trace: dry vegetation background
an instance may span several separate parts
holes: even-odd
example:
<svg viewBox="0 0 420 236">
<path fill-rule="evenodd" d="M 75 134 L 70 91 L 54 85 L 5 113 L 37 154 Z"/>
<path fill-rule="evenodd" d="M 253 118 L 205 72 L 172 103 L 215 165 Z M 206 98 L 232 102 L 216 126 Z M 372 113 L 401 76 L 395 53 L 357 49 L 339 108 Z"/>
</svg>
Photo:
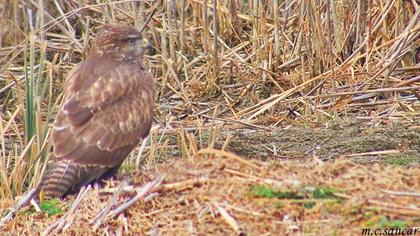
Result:
<svg viewBox="0 0 420 236">
<path fill-rule="evenodd" d="M 420 103 L 420 9 L 418 1 L 378 0 L 363 1 L 351 0 L 330 1 L 326 0 L 281 1 L 277 0 L 187 0 L 147 1 L 3 0 L 0 5 L 0 198 L 5 200 L 0 206 L 10 207 L 13 197 L 36 185 L 45 166 L 48 150 L 48 130 L 61 100 L 63 83 L 69 70 L 85 57 L 98 26 L 109 22 L 126 23 L 139 27 L 154 7 L 158 9 L 146 32 L 154 47 L 145 60 L 156 79 L 156 88 L 158 93 L 155 123 L 149 142 L 142 144 L 130 157 L 124 167 L 125 171 L 141 168 L 160 170 L 156 165 L 176 146 L 178 155 L 197 173 L 212 165 L 218 172 L 222 165 L 203 159 L 200 149 L 214 146 L 218 135 L 226 130 L 245 129 L 268 131 L 302 123 L 319 126 L 344 117 L 370 122 L 375 125 L 396 122 L 409 126 L 418 135 Z M 205 220 L 190 218 L 191 214 L 154 217 L 156 213 L 149 213 L 145 218 L 129 221 L 130 228 L 143 232 L 158 227 L 163 233 L 172 234 L 186 228 L 191 233 L 200 232 L 225 234 L 240 230 L 225 222 L 224 207 L 244 228 L 258 219 L 265 219 L 247 230 L 251 235 L 270 232 L 318 232 L 336 216 L 329 215 L 314 223 L 323 211 L 323 203 L 310 213 L 287 203 L 280 213 L 249 207 L 242 211 L 219 203 L 214 199 L 185 196 L 182 204 L 173 202 L 179 195 L 172 193 L 152 205 L 160 209 L 175 209 L 177 204 L 192 210 L 190 204 L 207 207 L 202 216 L 210 212 Z M 373 167 L 362 173 L 355 171 L 363 167 L 346 162 L 319 167 L 301 176 L 297 171 L 296 175 L 302 185 L 330 184 L 343 190 L 345 183 L 354 181 L 354 188 L 346 189 L 347 193 L 355 192 L 361 202 L 377 203 L 385 199 L 392 201 L 394 205 L 378 206 L 387 210 L 374 211 L 376 217 L 387 211 L 386 219 L 391 219 L 411 206 L 404 215 L 407 225 L 419 224 L 419 182 L 419 171 L 415 168 L 406 173 L 399 167 Z M 222 191 L 226 200 L 233 194 L 232 189 L 239 188 L 244 183 L 222 186 L 224 177 L 232 181 L 233 176 L 244 178 L 245 186 L 258 183 L 271 184 L 265 179 L 276 179 L 294 169 L 305 171 L 303 166 L 258 163 L 266 172 L 238 167 L 239 173 L 223 172 L 213 187 Z M 390 186 L 416 192 L 400 201 L 380 192 Z M 367 213 L 357 208 L 357 217 L 337 223 L 349 227 L 359 227 L 360 215 Z M 186 181 L 189 175 L 199 177 L 180 168 L 171 170 L 186 178 L 169 178 L 169 182 Z M 336 176 L 343 165 L 350 170 L 356 170 L 341 179 Z M 118 220 L 111 221 L 105 230 L 120 229 Z M 217 219 L 213 231 L 197 226 L 210 224 L 213 218 Z M 17 228 L 25 233 L 25 224 L 14 224 L 8 229 Z M 35 219 L 25 215 L 19 219 L 37 224 Z M 161 164 L 161 172 L 170 175 L 171 169 Z M 284 213 L 288 208 L 298 212 L 291 217 Z M 199 192 L 199 196 L 218 193 L 213 190 Z M 225 147 L 231 138 L 228 134 L 221 146 Z M 384 199 L 365 200 L 373 194 Z M 341 201 L 352 197 L 342 192 Z M 378 185 L 375 175 L 385 179 Z M 95 200 L 96 192 L 91 194 L 91 201 Z M 309 230 L 305 225 L 318 225 Z M 72 233 L 84 233 L 72 228 Z M 243 198 L 236 203 L 246 204 Z M 216 155 L 216 151 L 211 152 L 205 155 Z M 349 209 L 355 206 L 346 202 Z M 236 165 L 226 161 L 227 166 Z"/>
</svg>

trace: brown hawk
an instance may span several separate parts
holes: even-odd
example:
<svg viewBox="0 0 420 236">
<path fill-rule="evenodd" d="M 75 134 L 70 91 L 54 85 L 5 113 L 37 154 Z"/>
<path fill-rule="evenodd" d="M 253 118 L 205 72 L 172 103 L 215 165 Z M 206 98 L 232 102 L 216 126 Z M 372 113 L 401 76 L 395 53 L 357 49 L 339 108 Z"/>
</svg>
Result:
<svg viewBox="0 0 420 236">
<path fill-rule="evenodd" d="M 38 191 L 41 198 L 62 197 L 69 193 L 77 192 L 80 187 L 116 173 L 126 157 L 140 141 L 148 135 L 151 128 L 154 108 L 154 82 L 151 75 L 144 67 L 140 59 L 146 47 L 145 43 L 139 31 L 132 27 L 124 25 L 105 25 L 95 39 L 92 49 L 87 58 L 76 66 L 68 76 L 64 88 L 64 101 L 56 117 L 51 133 L 51 142 L 53 146 L 53 163 L 42 179 L 38 187 Z"/>
</svg>

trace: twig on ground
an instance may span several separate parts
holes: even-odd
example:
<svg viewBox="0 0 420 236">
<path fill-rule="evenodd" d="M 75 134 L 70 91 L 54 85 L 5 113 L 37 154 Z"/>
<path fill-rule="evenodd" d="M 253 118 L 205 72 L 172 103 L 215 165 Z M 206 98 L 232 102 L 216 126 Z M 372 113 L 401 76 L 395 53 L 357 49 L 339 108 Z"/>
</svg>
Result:
<svg viewBox="0 0 420 236">
<path fill-rule="evenodd" d="M 215 202 L 211 203 L 214 205 L 219 212 L 225 222 L 233 229 L 237 236 L 238 235 L 242 236 L 246 235 L 246 234 L 233 217 L 223 208 L 218 204 Z"/>
<path fill-rule="evenodd" d="M 33 199 L 36 193 L 36 189 L 33 189 L 24 196 L 21 201 L 16 204 L 7 215 L 0 220 L 0 227 L 4 226 L 7 222 L 13 218 L 17 211 L 18 211 L 31 200 Z"/>
<path fill-rule="evenodd" d="M 390 195 L 397 196 L 413 197 L 420 198 L 420 192 L 413 192 L 397 191 L 385 190 L 381 190 L 381 191 Z"/>
<path fill-rule="evenodd" d="M 195 185 L 197 185 L 205 183 L 209 181 L 209 177 L 202 177 L 200 178 L 194 179 L 178 182 L 160 185 L 156 185 L 150 192 L 159 192 L 177 190 L 175 191 L 180 191 L 184 189 L 192 187 Z M 133 192 L 138 191 L 136 187 L 131 186 L 127 186 L 123 188 L 123 192 L 127 192 L 129 193 Z M 112 193 L 118 190 L 116 189 L 118 188 L 110 188 L 99 191 L 102 193 Z"/>
<path fill-rule="evenodd" d="M 106 218 L 112 218 L 120 214 L 139 200 L 143 198 L 148 200 L 158 195 L 158 194 L 149 195 L 145 198 L 146 194 L 150 193 L 153 188 L 160 186 L 164 179 L 164 177 L 160 176 L 153 181 L 147 183 L 142 187 L 137 190 L 137 195 L 120 206 L 115 209 L 111 211 L 112 207 L 114 207 L 116 203 L 116 199 L 125 186 L 123 185 L 120 186 L 117 191 L 119 193 L 114 195 L 105 208 L 105 209 L 100 212 L 91 222 L 93 225 L 93 230 L 97 230 L 98 228 Z"/>
<path fill-rule="evenodd" d="M 111 218 L 116 216 L 124 211 L 135 203 L 139 200 L 143 198 L 145 199 L 151 199 L 155 196 L 157 196 L 157 194 L 151 195 L 153 196 L 148 196 L 145 198 L 146 194 L 150 192 L 153 188 L 158 187 L 163 182 L 164 178 L 165 177 L 160 176 L 155 180 L 146 184 L 146 186 L 145 186 L 139 190 L 137 195 L 116 209 L 110 212 L 107 216 Z"/>
<path fill-rule="evenodd" d="M 209 154 L 220 155 L 237 161 L 241 163 L 252 167 L 261 171 L 264 169 L 262 167 L 255 164 L 240 157 L 230 152 L 219 150 L 207 148 L 203 149 L 202 149 L 197 153 L 200 154 Z"/>
<path fill-rule="evenodd" d="M 192 187 L 199 184 L 205 183 L 209 181 L 209 178 L 207 177 L 202 177 L 200 178 L 189 180 L 173 183 L 162 185 L 155 190 L 160 192 L 163 191 L 171 191 L 173 190 L 180 191 L 184 189 Z"/>
<path fill-rule="evenodd" d="M 104 218 L 105 218 L 107 214 L 116 203 L 121 192 L 123 191 L 124 187 L 126 187 L 127 183 L 126 181 L 123 181 L 119 186 L 116 191 L 115 190 L 113 196 L 109 199 L 108 204 L 96 215 L 94 219 L 92 219 L 90 223 L 93 224 L 94 224 L 93 228 L 96 232 L 97 228 L 101 225 L 94 223 L 97 222 L 102 222 Z"/>
<path fill-rule="evenodd" d="M 384 155 L 393 154 L 397 154 L 402 153 L 398 150 L 386 150 L 382 151 L 376 151 L 370 152 L 358 153 L 345 155 L 348 157 L 365 156 L 369 155 L 371 156 Z"/>
</svg>

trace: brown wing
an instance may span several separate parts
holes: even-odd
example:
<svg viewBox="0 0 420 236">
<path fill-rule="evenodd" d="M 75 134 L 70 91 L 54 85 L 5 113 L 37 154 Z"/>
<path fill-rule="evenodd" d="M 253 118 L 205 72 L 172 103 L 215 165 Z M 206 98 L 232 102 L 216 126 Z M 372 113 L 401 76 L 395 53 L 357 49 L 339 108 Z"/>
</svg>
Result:
<svg viewBox="0 0 420 236">
<path fill-rule="evenodd" d="M 109 167 L 118 166 L 141 139 L 148 135 L 151 126 L 154 106 L 154 96 L 153 81 L 149 73 L 143 70 L 138 63 L 120 63 L 110 62 L 98 57 L 88 59 L 77 67 L 70 76 L 65 86 L 65 100 L 55 120 L 51 135 L 52 143 L 54 147 L 54 154 L 58 161 L 62 159 L 72 161 L 78 164 Z M 101 66 L 95 68 L 95 64 Z"/>
</svg>

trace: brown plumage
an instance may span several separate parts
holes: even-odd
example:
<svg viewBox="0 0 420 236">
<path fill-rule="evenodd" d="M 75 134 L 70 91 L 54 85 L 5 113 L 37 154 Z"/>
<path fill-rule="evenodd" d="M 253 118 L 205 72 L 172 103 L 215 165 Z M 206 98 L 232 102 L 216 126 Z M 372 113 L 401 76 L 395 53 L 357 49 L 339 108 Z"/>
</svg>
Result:
<svg viewBox="0 0 420 236">
<path fill-rule="evenodd" d="M 139 32 L 133 27 L 122 25 L 105 25 L 96 38 L 92 49 L 85 61 L 78 64 L 70 73 L 66 81 L 64 89 L 64 101 L 56 117 L 51 133 L 51 142 L 53 146 L 53 163 L 44 175 L 38 188 L 40 198 L 61 197 L 67 194 L 78 191 L 82 186 L 114 174 L 118 169 L 126 157 L 139 142 L 149 134 L 152 123 L 154 104 L 154 83 L 150 73 L 145 70 L 140 58 L 146 45 Z"/>
</svg>

